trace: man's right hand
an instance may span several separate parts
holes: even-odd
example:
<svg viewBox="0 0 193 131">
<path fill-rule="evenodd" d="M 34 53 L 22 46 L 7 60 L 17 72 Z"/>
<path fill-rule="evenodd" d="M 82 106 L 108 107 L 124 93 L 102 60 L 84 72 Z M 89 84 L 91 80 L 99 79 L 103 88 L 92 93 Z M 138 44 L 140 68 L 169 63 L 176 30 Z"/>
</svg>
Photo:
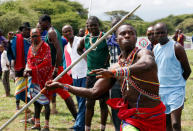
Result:
<svg viewBox="0 0 193 131">
<path fill-rule="evenodd" d="M 54 90 L 58 88 L 63 88 L 63 85 L 62 84 L 58 82 L 54 82 L 53 80 L 50 80 L 45 83 L 45 88 L 48 90 Z"/>
</svg>

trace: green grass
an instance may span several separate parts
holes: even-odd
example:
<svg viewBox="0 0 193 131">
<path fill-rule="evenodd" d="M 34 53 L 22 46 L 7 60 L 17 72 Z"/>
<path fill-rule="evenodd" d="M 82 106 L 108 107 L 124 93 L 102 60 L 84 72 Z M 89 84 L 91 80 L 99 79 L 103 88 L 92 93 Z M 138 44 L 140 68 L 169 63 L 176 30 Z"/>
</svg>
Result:
<svg viewBox="0 0 193 131">
<path fill-rule="evenodd" d="M 72 121 L 73 119 L 63 100 L 58 96 L 57 97 L 57 110 L 60 112 L 56 115 L 51 115 L 50 120 L 50 131 L 68 131 L 69 129 L 68 128 L 72 126 L 73 126 L 74 122 Z M 186 101 L 184 107 L 184 109 L 182 115 L 182 125 L 183 131 L 193 131 L 193 105 L 192 107 L 193 101 L 193 73 L 192 73 L 188 81 L 187 80 L 186 93 Z M 5 94 L 3 86 L 2 87 L 2 82 L 0 82 L 0 127 L 3 124 L 14 115 L 16 111 L 15 108 L 15 98 L 14 96 L 10 97 L 1 97 Z M 17 117 L 14 121 L 5 128 L 5 131 L 23 131 L 24 129 L 24 124 L 19 122 L 20 120 L 24 119 L 24 113 L 23 113 Z M 92 127 L 93 131 L 99 131 L 100 127 L 100 110 L 98 102 L 97 101 L 95 108 L 95 114 L 92 121 Z M 192 70 L 193 71 L 193 51 L 189 50 L 188 49 L 187 53 Z M 113 131 L 114 129 L 111 120 L 110 116 L 108 116 L 107 125 L 106 131 Z M 13 82 L 9 82 L 11 83 L 11 94 L 14 94 L 15 87 Z M 43 127 L 44 123 L 44 115 L 42 112 L 41 117 L 41 124 Z M 33 105 L 31 105 L 29 109 L 33 110 Z M 72 95 L 75 102 L 76 104 L 76 101 L 74 95 Z M 28 125 L 28 131 L 32 125 Z M 20 105 L 24 105 L 22 101 Z"/>
<path fill-rule="evenodd" d="M 50 131 L 68 131 L 71 129 L 67 129 L 72 126 L 73 126 L 74 122 L 73 123 L 73 118 L 71 115 L 71 114 L 66 106 L 65 102 L 57 95 L 57 109 L 59 113 L 55 115 L 51 115 L 50 118 Z M 2 83 L 1 81 L 0 83 L 0 126 L 1 126 L 16 113 L 15 97 L 13 96 L 15 88 L 14 83 L 12 82 L 10 82 L 11 86 L 11 92 L 12 96 L 10 97 L 2 97 L 5 93 Z M 20 115 L 11 123 L 3 130 L 8 131 L 23 131 L 25 126 L 24 124 L 19 122 L 19 121 L 24 119 L 25 117 L 25 113 L 23 113 Z M 96 101 L 95 112 L 92 122 L 92 127 L 93 131 L 99 131 L 100 127 L 100 112 L 99 103 L 97 102 Z M 110 131 L 114 130 L 114 128 L 110 117 L 108 116 L 107 124 L 107 128 L 106 131 Z M 43 127 L 44 123 L 44 113 L 41 113 L 41 124 Z M 72 95 L 75 103 L 77 106 L 77 102 L 74 95 Z M 27 127 L 29 131 L 32 125 L 28 124 Z M 33 103 L 30 107 L 30 108 L 33 112 Z M 21 100 L 20 104 L 21 103 L 20 105 L 24 106 L 24 104 Z"/>
</svg>

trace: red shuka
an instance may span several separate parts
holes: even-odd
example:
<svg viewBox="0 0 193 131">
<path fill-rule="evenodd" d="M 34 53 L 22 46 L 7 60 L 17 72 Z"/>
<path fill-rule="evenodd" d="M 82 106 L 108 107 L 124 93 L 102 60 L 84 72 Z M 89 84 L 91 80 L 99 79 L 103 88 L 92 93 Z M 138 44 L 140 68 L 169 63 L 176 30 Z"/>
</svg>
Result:
<svg viewBox="0 0 193 131">
<path fill-rule="evenodd" d="M 17 34 L 16 37 L 17 35 L 16 44 L 16 56 L 15 67 L 15 71 L 20 71 L 20 70 L 25 68 L 25 64 L 24 49 L 24 43 L 22 34 Z"/>
<path fill-rule="evenodd" d="M 52 69 L 51 56 L 50 47 L 44 41 L 42 44 L 35 55 L 33 54 L 32 49 L 34 47 L 30 46 L 28 53 L 27 59 L 27 63 L 29 68 L 32 69 L 32 83 L 35 83 L 39 85 L 42 90 L 44 86 L 46 81 L 50 79 L 51 79 L 52 75 Z M 48 97 L 49 99 L 48 94 L 44 94 Z M 50 95 L 53 93 L 49 93 Z"/>
<path fill-rule="evenodd" d="M 161 101 L 159 105 L 153 108 L 134 108 L 128 109 L 128 103 L 124 103 L 124 100 L 121 98 L 114 98 L 108 100 L 107 103 L 109 105 L 114 109 L 119 109 L 118 117 L 128 123 L 140 129 L 140 131 L 165 131 L 166 129 L 166 120 L 165 111 L 166 109 L 163 103 Z"/>
</svg>

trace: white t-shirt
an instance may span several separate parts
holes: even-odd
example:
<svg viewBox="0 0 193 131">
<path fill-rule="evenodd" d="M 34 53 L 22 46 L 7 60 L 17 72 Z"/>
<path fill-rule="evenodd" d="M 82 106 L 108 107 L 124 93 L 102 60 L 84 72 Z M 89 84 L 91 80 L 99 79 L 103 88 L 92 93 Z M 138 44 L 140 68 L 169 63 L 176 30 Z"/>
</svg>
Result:
<svg viewBox="0 0 193 131">
<path fill-rule="evenodd" d="M 87 73 L 87 63 L 85 59 L 84 58 L 80 61 L 78 61 L 80 62 L 76 64 L 71 70 L 72 74 L 72 78 L 74 79 L 78 79 L 86 77 Z M 65 46 L 67 46 L 67 50 L 71 58 L 71 61 L 72 63 L 77 60 L 80 56 L 77 52 L 77 48 L 80 42 L 81 38 L 81 37 L 74 36 L 74 40 L 71 48 L 70 42 L 67 42 L 69 43 Z"/>
<path fill-rule="evenodd" d="M 9 61 L 7 56 L 7 52 L 8 51 L 4 50 L 1 55 L 1 65 L 2 71 L 6 71 L 10 69 L 6 66 L 9 65 Z"/>
</svg>

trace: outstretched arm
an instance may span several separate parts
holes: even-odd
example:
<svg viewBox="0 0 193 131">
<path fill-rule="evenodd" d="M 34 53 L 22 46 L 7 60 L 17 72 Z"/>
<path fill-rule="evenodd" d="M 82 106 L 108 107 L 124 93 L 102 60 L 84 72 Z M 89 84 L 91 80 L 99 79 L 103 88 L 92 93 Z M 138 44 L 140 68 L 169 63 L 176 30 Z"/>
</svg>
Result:
<svg viewBox="0 0 193 131">
<path fill-rule="evenodd" d="M 50 81 L 46 82 L 46 88 L 49 90 L 57 88 L 62 88 L 67 90 L 72 93 L 72 94 L 77 95 L 81 97 L 83 97 L 95 99 L 99 97 L 108 91 L 113 85 L 115 81 L 112 80 L 114 79 L 110 79 L 104 78 L 103 79 L 99 79 L 95 84 L 93 88 L 86 88 L 71 86 L 72 85 L 63 84 L 58 82 L 54 82 Z"/>
</svg>

